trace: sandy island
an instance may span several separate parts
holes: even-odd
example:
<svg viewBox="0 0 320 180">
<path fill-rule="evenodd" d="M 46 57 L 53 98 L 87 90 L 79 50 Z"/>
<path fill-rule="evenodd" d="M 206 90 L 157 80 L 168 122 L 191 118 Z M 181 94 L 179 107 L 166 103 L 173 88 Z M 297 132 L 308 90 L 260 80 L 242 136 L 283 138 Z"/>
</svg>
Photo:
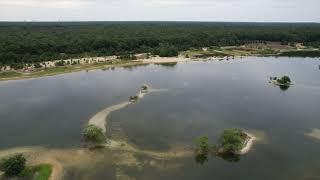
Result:
<svg viewBox="0 0 320 180">
<path fill-rule="evenodd" d="M 244 132 L 247 134 L 248 138 L 246 139 L 245 146 L 238 152 L 235 154 L 242 155 L 247 154 L 249 152 L 253 145 L 255 140 L 256 140 L 255 136 L 247 132 Z"/>
</svg>

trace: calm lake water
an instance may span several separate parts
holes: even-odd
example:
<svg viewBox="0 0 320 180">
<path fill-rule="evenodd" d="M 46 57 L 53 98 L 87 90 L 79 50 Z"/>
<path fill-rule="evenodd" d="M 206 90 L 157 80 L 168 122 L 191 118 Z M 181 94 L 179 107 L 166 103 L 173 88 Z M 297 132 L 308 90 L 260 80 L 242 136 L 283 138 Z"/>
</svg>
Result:
<svg viewBox="0 0 320 180">
<path fill-rule="evenodd" d="M 91 116 L 108 106 L 127 100 L 127 96 L 134 95 L 142 84 L 146 83 L 156 88 L 168 89 L 168 91 L 150 94 L 138 103 L 111 114 L 109 118 L 111 131 L 108 136 L 126 138 L 129 142 L 144 150 L 167 151 L 172 144 L 184 144 L 192 147 L 196 138 L 203 135 L 208 135 L 210 142 L 215 143 L 223 129 L 236 127 L 255 132 L 264 138 L 255 144 L 249 154 L 241 157 L 240 161 L 231 163 L 219 158 L 210 157 L 208 162 L 200 165 L 192 158 L 179 158 L 169 161 L 157 161 L 162 168 L 156 168 L 147 163 L 141 163 L 136 167 L 118 167 L 102 162 L 88 172 L 74 168 L 67 172 L 66 179 L 97 179 L 116 178 L 116 168 L 121 168 L 128 176 L 138 179 L 242 179 L 246 180 L 295 179 L 320 179 L 320 141 L 303 135 L 314 128 L 320 128 L 320 60 L 304 58 L 267 58 L 249 57 L 231 61 L 182 63 L 172 66 L 151 65 L 131 68 L 117 68 L 113 70 L 81 72 L 27 80 L 0 82 L 0 149 L 25 146 L 46 146 L 52 148 L 61 148 L 80 147 L 82 143 L 81 132 Z M 283 90 L 268 83 L 269 76 L 289 75 L 295 84 L 288 89 Z M 148 157 L 138 156 L 135 157 L 143 162 L 149 161 Z"/>
</svg>

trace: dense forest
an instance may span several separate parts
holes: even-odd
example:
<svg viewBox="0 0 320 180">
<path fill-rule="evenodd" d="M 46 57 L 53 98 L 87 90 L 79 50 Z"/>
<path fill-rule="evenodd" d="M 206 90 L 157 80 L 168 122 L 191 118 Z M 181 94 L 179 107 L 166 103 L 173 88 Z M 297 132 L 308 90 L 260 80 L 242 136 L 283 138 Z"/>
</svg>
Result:
<svg viewBox="0 0 320 180">
<path fill-rule="evenodd" d="M 2 22 L 0 25 L 0 65 L 10 65 L 15 66 L 19 64 L 26 63 L 37 62 L 74 57 L 89 56 L 122 55 L 146 52 L 163 56 L 175 56 L 180 51 L 195 48 L 210 46 L 219 46 L 240 45 L 253 42 L 275 41 L 279 41 L 285 44 L 295 42 L 303 43 L 308 46 L 320 47 L 320 24 L 310 23 L 218 23 L 192 22 L 66 22 L 62 23 L 58 22 L 53 23 L 43 22 L 22 22 L 18 23 L 8 22 Z"/>
</svg>

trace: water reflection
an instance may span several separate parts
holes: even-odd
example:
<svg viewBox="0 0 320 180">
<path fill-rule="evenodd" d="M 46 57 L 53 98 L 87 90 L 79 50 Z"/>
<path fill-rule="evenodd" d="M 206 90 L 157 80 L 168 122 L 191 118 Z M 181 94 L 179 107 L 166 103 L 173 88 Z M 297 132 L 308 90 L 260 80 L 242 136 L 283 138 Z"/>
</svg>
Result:
<svg viewBox="0 0 320 180">
<path fill-rule="evenodd" d="M 169 62 L 167 63 L 154 63 L 157 65 L 168 67 L 175 67 L 177 64 L 177 62 Z"/>
<path fill-rule="evenodd" d="M 279 87 L 282 91 L 286 91 L 291 87 L 288 85 L 279 85 Z"/>
<path fill-rule="evenodd" d="M 123 69 L 131 71 L 137 69 L 138 67 L 142 67 L 149 66 L 149 64 L 129 64 L 131 65 L 126 65 L 122 66 Z"/>
<path fill-rule="evenodd" d="M 241 160 L 241 156 L 239 154 L 229 153 L 225 153 L 217 152 L 216 150 L 212 149 L 210 151 L 202 153 L 197 153 L 197 151 L 195 152 L 194 157 L 196 163 L 202 165 L 203 165 L 209 161 L 209 156 L 217 158 L 220 158 L 228 162 L 232 163 L 239 162 Z"/>
<path fill-rule="evenodd" d="M 216 156 L 219 157 L 223 159 L 228 162 L 239 162 L 240 160 L 240 155 L 231 153 L 221 153 Z"/>
<path fill-rule="evenodd" d="M 203 165 L 204 163 L 208 162 L 209 158 L 208 157 L 208 153 L 202 154 L 196 153 L 195 156 L 195 161 L 199 164 Z"/>
</svg>

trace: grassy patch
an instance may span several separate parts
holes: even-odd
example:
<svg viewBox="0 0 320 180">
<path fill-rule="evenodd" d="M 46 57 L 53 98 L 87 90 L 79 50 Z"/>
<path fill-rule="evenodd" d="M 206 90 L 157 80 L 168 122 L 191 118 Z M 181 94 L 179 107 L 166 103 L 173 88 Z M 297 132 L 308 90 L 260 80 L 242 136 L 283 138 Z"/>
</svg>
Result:
<svg viewBox="0 0 320 180">
<path fill-rule="evenodd" d="M 279 55 L 281 56 L 294 57 L 320 57 L 320 51 L 318 50 L 300 50 L 298 51 L 289 51 L 283 52 Z"/>
<path fill-rule="evenodd" d="M 52 166 L 48 164 L 39 164 L 41 165 L 27 167 L 19 176 L 22 177 L 33 177 L 33 180 L 48 180 L 52 172 Z"/>
<path fill-rule="evenodd" d="M 18 77 L 22 76 L 22 74 L 14 71 L 9 71 L 11 72 L 1 72 L 0 74 L 0 78 L 7 78 Z"/>
</svg>

